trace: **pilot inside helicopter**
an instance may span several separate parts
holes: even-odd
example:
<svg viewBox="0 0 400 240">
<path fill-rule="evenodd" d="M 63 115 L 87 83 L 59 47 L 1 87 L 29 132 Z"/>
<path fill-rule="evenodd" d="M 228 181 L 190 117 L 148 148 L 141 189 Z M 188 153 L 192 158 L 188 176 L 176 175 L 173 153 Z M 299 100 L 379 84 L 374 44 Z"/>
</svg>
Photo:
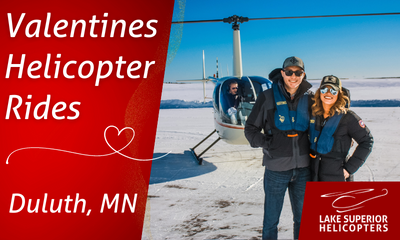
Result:
<svg viewBox="0 0 400 240">
<path fill-rule="evenodd" d="M 231 120 L 231 123 L 236 125 L 237 123 L 238 125 L 237 117 L 237 113 L 239 105 L 243 100 L 243 98 L 242 96 L 238 94 L 238 83 L 234 80 L 230 82 L 230 85 L 229 90 L 227 95 L 228 109 L 228 114 Z"/>
<path fill-rule="evenodd" d="M 222 82 L 221 85 L 217 85 L 214 91 L 214 110 L 220 114 L 221 120 L 222 122 L 231 124 L 244 126 L 259 93 L 270 88 L 271 88 L 271 82 L 267 79 L 253 76 L 251 77 L 245 77 L 239 79 L 235 77 L 229 78 Z"/>
</svg>

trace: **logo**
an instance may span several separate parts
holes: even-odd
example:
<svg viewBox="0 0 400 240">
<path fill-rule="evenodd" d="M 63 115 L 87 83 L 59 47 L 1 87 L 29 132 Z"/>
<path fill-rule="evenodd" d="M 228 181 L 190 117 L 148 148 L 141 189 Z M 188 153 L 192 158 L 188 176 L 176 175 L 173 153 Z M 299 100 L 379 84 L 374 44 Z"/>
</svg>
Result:
<svg viewBox="0 0 400 240">
<path fill-rule="evenodd" d="M 281 122 L 282 124 L 285 120 L 285 117 L 280 115 L 279 114 L 279 119 Z"/>
<path fill-rule="evenodd" d="M 295 120 L 293 116 L 292 118 L 292 122 L 295 122 Z"/>
<path fill-rule="evenodd" d="M 337 82 L 337 78 L 333 76 L 329 76 L 325 77 L 323 81 L 327 83 L 329 82 L 330 83 L 336 83 Z"/>
<path fill-rule="evenodd" d="M 388 239 L 398 239 L 398 233 L 397 229 L 400 224 L 398 202 L 399 197 L 398 190 L 400 187 L 400 182 L 308 182 L 304 202 L 301 223 L 300 239 L 322 239 L 326 240 L 349 239 L 361 239 L 365 240 Z M 317 158 L 314 162 L 319 161 Z"/>
<path fill-rule="evenodd" d="M 293 64 L 295 64 L 299 61 L 297 59 L 293 57 L 293 59 L 292 57 L 289 61 Z"/>
<path fill-rule="evenodd" d="M 310 124 L 314 124 L 315 123 L 315 119 L 311 119 L 310 122 Z"/>
<path fill-rule="evenodd" d="M 336 209 L 336 212 L 341 213 L 351 211 L 357 209 L 362 208 L 364 203 L 377 198 L 385 196 L 389 193 L 387 189 L 382 189 L 383 194 L 378 195 L 370 197 L 363 197 L 363 194 L 366 193 L 374 191 L 374 189 L 359 189 L 361 190 L 356 190 L 345 192 L 337 192 L 326 194 L 321 195 L 321 197 L 335 197 L 332 203 L 332 207 Z M 347 203 L 349 202 L 344 200 L 353 199 L 352 203 Z M 340 203 L 344 202 L 344 204 Z"/>
<path fill-rule="evenodd" d="M 277 106 L 287 104 L 287 102 L 285 101 L 280 101 L 275 104 L 279 105 Z"/>
<path fill-rule="evenodd" d="M 319 215 L 319 232 L 364 232 L 366 233 L 371 232 L 386 232 L 389 230 L 388 225 L 388 215 L 372 214 L 358 214 L 353 212 L 348 214 L 346 213 L 364 207 L 365 203 L 374 199 L 388 195 L 388 190 L 384 188 L 379 192 L 375 192 L 374 189 L 363 189 L 344 192 L 335 192 L 321 195 L 322 198 L 333 198 L 332 206 L 338 214 L 334 215 Z M 368 213 L 368 210 L 363 211 Z M 368 194 L 370 192 L 373 194 Z"/>
<path fill-rule="evenodd" d="M 359 120 L 359 123 L 360 127 L 365 128 L 365 125 L 363 121 L 361 120 Z"/>
</svg>

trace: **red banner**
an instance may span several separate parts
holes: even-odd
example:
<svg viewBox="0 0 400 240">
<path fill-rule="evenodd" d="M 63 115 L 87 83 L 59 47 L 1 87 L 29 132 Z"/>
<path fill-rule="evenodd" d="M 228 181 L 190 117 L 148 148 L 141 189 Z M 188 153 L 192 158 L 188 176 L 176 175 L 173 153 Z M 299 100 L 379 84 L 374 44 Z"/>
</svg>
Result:
<svg viewBox="0 0 400 240">
<path fill-rule="evenodd" d="M 397 228 L 400 224 L 400 210 L 397 206 L 400 195 L 399 190 L 400 186 L 400 182 L 347 182 L 343 183 L 327 182 L 309 182 L 307 185 L 301 225 L 300 239 L 349 239 L 353 240 L 358 239 L 397 239 Z"/>
<path fill-rule="evenodd" d="M 72 0 L 68 1 L 3 1 L 0 6 L 0 32 L 1 36 L 0 65 L 1 78 L 0 111 L 1 120 L 0 179 L 0 239 L 140 239 L 142 229 L 161 94 L 174 1 L 136 1 L 114 0 L 81 1 Z"/>
</svg>

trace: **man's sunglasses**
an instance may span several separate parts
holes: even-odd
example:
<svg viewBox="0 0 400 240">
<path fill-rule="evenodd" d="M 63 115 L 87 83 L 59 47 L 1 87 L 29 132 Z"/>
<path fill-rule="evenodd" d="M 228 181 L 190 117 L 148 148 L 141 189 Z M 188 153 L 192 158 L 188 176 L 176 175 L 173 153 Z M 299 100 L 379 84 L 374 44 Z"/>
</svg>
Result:
<svg viewBox="0 0 400 240">
<path fill-rule="evenodd" d="M 286 76 L 292 76 L 294 72 L 295 74 L 295 76 L 299 77 L 305 72 L 301 70 L 294 71 L 290 70 L 282 70 L 284 71 Z"/>
<path fill-rule="evenodd" d="M 327 87 L 323 87 L 325 88 L 321 88 L 320 91 L 322 94 L 326 94 L 328 92 L 329 88 Z M 331 94 L 335 96 L 336 95 L 338 94 L 338 91 L 337 91 L 332 88 L 330 90 Z"/>
</svg>

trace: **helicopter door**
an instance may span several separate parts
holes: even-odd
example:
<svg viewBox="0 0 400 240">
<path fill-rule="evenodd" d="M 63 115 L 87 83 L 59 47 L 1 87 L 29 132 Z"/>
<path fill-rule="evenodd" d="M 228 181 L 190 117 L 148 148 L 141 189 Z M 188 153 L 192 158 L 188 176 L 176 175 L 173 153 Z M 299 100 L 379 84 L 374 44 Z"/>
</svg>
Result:
<svg viewBox="0 0 400 240">
<path fill-rule="evenodd" d="M 244 126 L 250 114 L 259 94 L 264 91 L 272 87 L 272 83 L 270 80 L 260 77 L 253 76 L 251 77 L 245 76 L 241 78 L 242 86 L 241 90 L 242 94 L 242 102 L 238 109 L 240 120 L 240 121 Z"/>
<path fill-rule="evenodd" d="M 243 100 L 241 105 L 239 109 L 237 110 L 240 112 L 241 122 L 245 123 L 250 114 L 259 93 L 263 91 L 261 85 L 257 81 L 253 81 L 248 77 L 244 77 L 242 78 L 243 86 L 242 90 L 243 94 Z"/>
</svg>

